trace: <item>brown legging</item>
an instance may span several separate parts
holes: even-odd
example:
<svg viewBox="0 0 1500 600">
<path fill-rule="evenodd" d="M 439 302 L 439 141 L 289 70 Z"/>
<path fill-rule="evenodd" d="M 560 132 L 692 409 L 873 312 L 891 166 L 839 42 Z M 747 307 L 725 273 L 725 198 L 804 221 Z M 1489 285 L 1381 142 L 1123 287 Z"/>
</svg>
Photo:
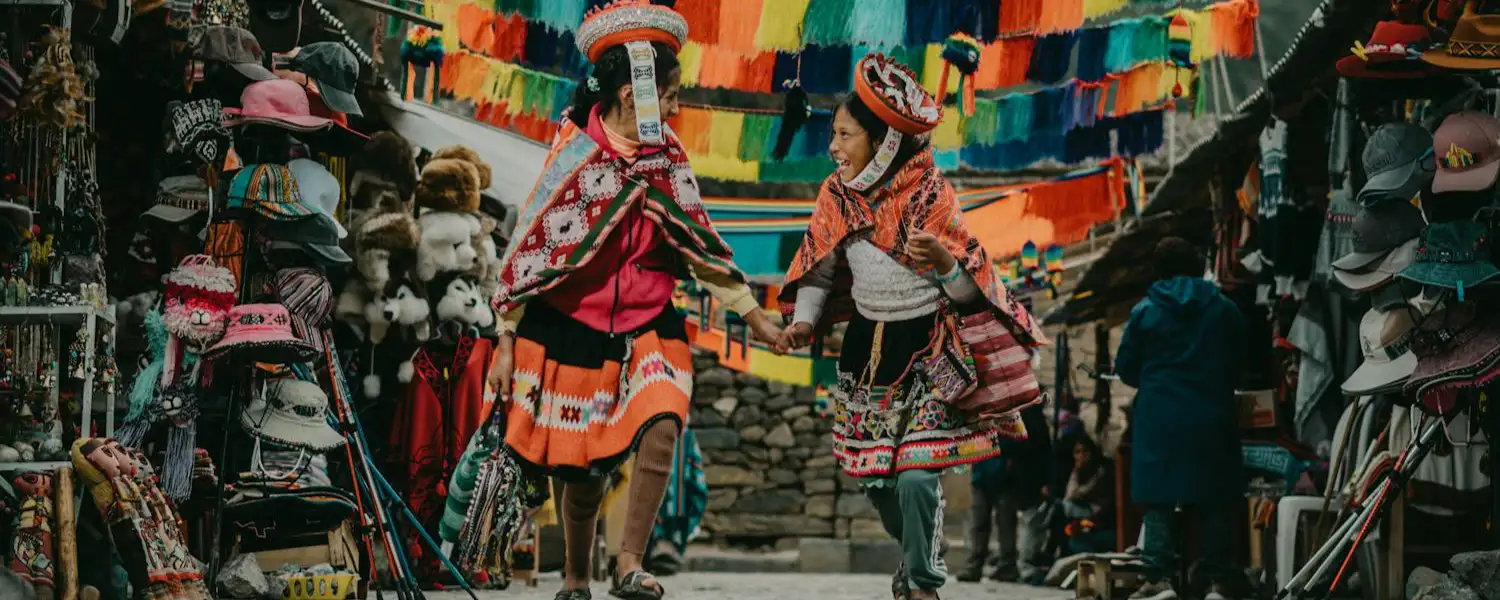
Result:
<svg viewBox="0 0 1500 600">
<path fill-rule="evenodd" d="M 641 437 L 635 458 L 626 498 L 627 510 L 624 539 L 620 540 L 619 552 L 643 555 L 670 477 L 679 427 L 675 421 L 663 419 L 652 424 Z M 561 494 L 566 553 L 565 574 L 572 579 L 588 580 L 598 515 L 605 493 L 604 478 L 594 478 L 589 480 L 565 483 Z"/>
</svg>

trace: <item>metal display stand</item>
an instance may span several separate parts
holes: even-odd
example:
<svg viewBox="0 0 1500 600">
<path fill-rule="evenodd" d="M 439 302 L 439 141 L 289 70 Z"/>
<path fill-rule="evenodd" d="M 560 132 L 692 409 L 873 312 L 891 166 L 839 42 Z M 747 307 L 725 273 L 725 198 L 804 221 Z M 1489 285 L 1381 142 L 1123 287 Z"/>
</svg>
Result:
<svg viewBox="0 0 1500 600">
<path fill-rule="evenodd" d="M 96 363 L 97 335 L 103 326 L 113 330 L 116 322 L 114 305 L 101 308 L 87 305 L 46 307 L 0 307 L 0 325 L 60 325 L 84 328 L 86 335 L 83 359 L 85 375 L 79 404 L 80 436 L 90 436 L 93 426 L 93 407 L 94 393 L 98 380 L 98 367 Z M 72 464 L 65 461 L 45 461 L 0 463 L 0 471 L 29 470 L 49 471 Z M 105 420 L 105 437 L 113 436 L 115 427 L 115 388 L 111 385 L 106 393 Z M 49 390 L 51 405 L 60 405 L 61 385 L 60 381 Z M 61 342 L 62 334 L 59 328 L 52 347 L 58 352 L 66 351 L 66 345 Z"/>
</svg>

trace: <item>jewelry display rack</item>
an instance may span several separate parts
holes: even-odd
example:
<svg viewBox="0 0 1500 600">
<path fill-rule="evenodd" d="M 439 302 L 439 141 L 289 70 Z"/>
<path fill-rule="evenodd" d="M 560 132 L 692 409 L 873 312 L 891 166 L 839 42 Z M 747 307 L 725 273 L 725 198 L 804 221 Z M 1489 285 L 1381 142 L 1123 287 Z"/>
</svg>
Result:
<svg viewBox="0 0 1500 600">
<path fill-rule="evenodd" d="M 107 326 L 112 332 L 115 328 L 115 307 L 111 306 L 102 309 L 92 306 L 21 307 L 0 306 L 0 326 L 21 325 L 48 325 L 75 326 L 85 329 L 85 347 L 83 356 L 85 377 L 82 382 L 79 407 L 80 431 L 86 437 L 92 429 L 94 414 L 93 403 L 98 373 L 96 362 L 97 334 Z M 0 462 L 0 471 L 31 470 L 50 471 L 62 466 L 71 465 L 70 461 L 36 461 L 32 462 Z M 105 395 L 104 419 L 106 437 L 113 436 L 115 425 L 115 386 L 110 385 Z M 49 404 L 60 407 L 61 382 L 49 390 Z M 56 329 L 53 346 L 59 353 L 64 349 L 62 329 Z"/>
<path fill-rule="evenodd" d="M 116 332 L 116 308 L 107 302 L 99 301 L 95 304 L 51 306 L 0 306 L 0 326 L 38 326 L 53 325 L 51 347 L 55 355 L 46 358 L 57 361 L 66 350 L 62 340 L 65 328 L 74 332 L 83 329 L 83 374 L 78 406 L 79 434 L 85 437 L 93 435 L 95 393 L 101 380 L 96 352 L 100 333 L 107 330 L 113 336 Z M 60 26 L 70 27 L 72 19 L 72 0 L 0 0 L 0 7 L 19 7 L 50 10 Z M 63 155 L 52 159 L 58 165 L 66 164 L 68 154 L 75 152 L 85 155 L 89 170 L 94 169 L 95 147 L 86 141 L 87 137 L 60 130 L 57 145 Z M 70 178 L 60 165 L 46 183 L 58 214 L 66 215 Z M 58 461 L 0 462 L 0 472 L 23 470 L 49 471 L 72 464 L 67 459 Z M 115 427 L 117 382 L 106 386 L 104 412 L 104 435 L 112 437 Z M 61 389 L 67 378 L 59 374 L 48 392 L 48 405 L 60 415 Z M 27 156 L 17 166 L 17 172 L 29 171 L 24 175 L 34 180 L 43 168 L 38 156 Z M 46 281 L 55 285 L 63 282 L 62 260 L 53 260 Z M 85 126 L 91 130 L 94 122 L 94 104 L 90 100 L 87 104 Z M 72 49 L 92 58 L 92 47 L 74 42 Z M 14 123 L 10 126 L 36 129 L 35 125 Z M 88 82 L 88 97 L 94 97 L 94 85 Z M 35 154 L 42 148 L 34 146 L 25 154 Z M 119 340 L 115 339 L 107 346 L 113 348 Z"/>
</svg>

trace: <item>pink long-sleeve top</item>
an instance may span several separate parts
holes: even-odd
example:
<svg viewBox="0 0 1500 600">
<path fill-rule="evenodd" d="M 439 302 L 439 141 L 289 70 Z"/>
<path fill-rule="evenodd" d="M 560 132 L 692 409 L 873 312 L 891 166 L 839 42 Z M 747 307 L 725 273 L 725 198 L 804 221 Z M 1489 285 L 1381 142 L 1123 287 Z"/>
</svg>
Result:
<svg viewBox="0 0 1500 600">
<path fill-rule="evenodd" d="M 631 205 L 621 221 L 605 240 L 595 257 L 541 297 L 550 305 L 594 329 L 611 333 L 625 333 L 640 329 L 657 317 L 669 302 L 676 285 L 677 252 L 664 242 L 659 228 L 645 215 L 640 202 Z M 609 155 L 632 162 L 638 158 L 662 151 L 666 147 L 646 146 L 615 133 L 602 125 L 597 105 L 591 113 L 586 131 Z"/>
</svg>

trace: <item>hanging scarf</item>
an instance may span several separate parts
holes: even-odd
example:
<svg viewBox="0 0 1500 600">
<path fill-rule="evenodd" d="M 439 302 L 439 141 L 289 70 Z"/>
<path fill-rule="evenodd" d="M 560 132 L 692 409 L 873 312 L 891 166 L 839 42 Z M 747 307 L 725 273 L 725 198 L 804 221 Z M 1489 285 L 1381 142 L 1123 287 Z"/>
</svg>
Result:
<svg viewBox="0 0 1500 600">
<path fill-rule="evenodd" d="M 1006 325 L 1023 345 L 1036 346 L 1047 342 L 1039 324 L 1004 288 L 987 253 L 964 226 L 953 189 L 939 174 L 930 150 L 925 150 L 902 165 L 889 182 L 877 189 L 867 198 L 852 191 L 834 173 L 822 185 L 802 244 L 794 258 L 779 298 L 783 310 L 791 317 L 801 279 L 853 234 L 868 232 L 868 241 L 918 274 L 931 275 L 933 268 L 910 257 L 905 250 L 913 226 L 937 236 L 973 281 Z M 847 265 L 840 265 L 824 311 L 813 330 L 820 333 L 853 315 L 854 305 L 850 290 L 852 278 Z"/>
<path fill-rule="evenodd" d="M 503 313 L 560 284 L 568 274 L 587 264 L 635 202 L 642 202 L 647 216 L 661 227 L 666 242 L 693 261 L 743 282 L 746 278 L 732 263 L 732 251 L 713 227 L 699 195 L 698 185 L 679 137 L 666 127 L 666 149 L 628 164 L 614 156 L 565 116 L 541 176 L 520 215 L 511 246 L 506 251 L 500 276 L 501 285 L 493 304 Z"/>
</svg>

